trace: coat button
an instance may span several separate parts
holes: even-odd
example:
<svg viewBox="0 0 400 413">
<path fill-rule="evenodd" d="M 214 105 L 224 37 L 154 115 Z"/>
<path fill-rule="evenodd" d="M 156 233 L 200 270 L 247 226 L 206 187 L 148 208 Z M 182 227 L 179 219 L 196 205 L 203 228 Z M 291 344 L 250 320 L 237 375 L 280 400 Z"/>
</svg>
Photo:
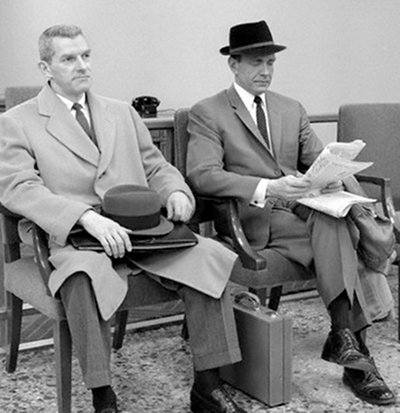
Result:
<svg viewBox="0 0 400 413">
<path fill-rule="evenodd" d="M 282 175 L 281 170 L 277 168 L 277 169 L 274 170 L 275 175 L 277 176 L 281 176 Z"/>
</svg>

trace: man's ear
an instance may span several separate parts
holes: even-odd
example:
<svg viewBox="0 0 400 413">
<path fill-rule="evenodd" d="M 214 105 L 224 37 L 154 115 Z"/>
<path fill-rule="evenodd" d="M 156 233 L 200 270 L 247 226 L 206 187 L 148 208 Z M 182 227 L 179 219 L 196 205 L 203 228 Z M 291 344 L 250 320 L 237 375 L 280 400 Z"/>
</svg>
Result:
<svg viewBox="0 0 400 413">
<path fill-rule="evenodd" d="M 228 64 L 230 68 L 234 75 L 238 74 L 237 73 L 237 67 L 238 61 L 234 58 L 231 56 L 229 56 L 228 60 Z"/>
<path fill-rule="evenodd" d="M 52 77 L 51 71 L 48 63 L 47 62 L 42 60 L 38 64 L 38 66 L 40 70 L 45 77 L 50 80 Z"/>
</svg>

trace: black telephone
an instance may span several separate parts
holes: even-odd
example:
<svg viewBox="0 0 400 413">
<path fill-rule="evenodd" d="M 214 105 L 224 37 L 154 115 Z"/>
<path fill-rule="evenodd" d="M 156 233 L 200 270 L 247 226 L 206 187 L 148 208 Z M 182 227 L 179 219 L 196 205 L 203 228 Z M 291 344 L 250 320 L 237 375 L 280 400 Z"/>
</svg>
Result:
<svg viewBox="0 0 400 413">
<path fill-rule="evenodd" d="M 132 101 L 132 105 L 139 114 L 143 117 L 156 117 L 157 115 L 157 108 L 160 103 L 160 102 L 156 97 L 148 96 L 141 96 L 136 98 Z"/>
</svg>

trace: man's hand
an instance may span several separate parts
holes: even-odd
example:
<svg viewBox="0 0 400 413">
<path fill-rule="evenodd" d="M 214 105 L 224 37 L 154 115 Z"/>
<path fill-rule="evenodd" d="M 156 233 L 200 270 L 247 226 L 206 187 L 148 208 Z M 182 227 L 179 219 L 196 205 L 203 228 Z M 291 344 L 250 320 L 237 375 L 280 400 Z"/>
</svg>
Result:
<svg viewBox="0 0 400 413">
<path fill-rule="evenodd" d="M 295 200 L 300 198 L 305 197 L 311 188 L 311 183 L 306 179 L 302 176 L 294 176 L 290 175 L 277 179 L 273 179 L 269 181 L 267 189 L 267 195 L 280 198 L 287 200 Z"/>
<path fill-rule="evenodd" d="M 99 241 L 108 255 L 117 258 L 123 257 L 126 251 L 130 252 L 132 249 L 132 245 L 129 236 L 128 237 L 129 230 L 121 226 L 116 222 L 99 214 L 92 210 L 88 210 L 82 215 L 78 221 L 79 224 L 83 226 L 85 230 Z"/>
<path fill-rule="evenodd" d="M 167 219 L 174 221 L 188 222 L 194 211 L 194 208 L 192 204 L 186 194 L 180 191 L 172 192 L 167 201 L 166 205 L 167 211 Z"/>
<path fill-rule="evenodd" d="M 331 183 L 321 190 L 321 194 L 322 192 L 323 194 L 336 192 L 344 190 L 344 186 L 342 181 L 340 180 L 332 183 Z"/>
</svg>

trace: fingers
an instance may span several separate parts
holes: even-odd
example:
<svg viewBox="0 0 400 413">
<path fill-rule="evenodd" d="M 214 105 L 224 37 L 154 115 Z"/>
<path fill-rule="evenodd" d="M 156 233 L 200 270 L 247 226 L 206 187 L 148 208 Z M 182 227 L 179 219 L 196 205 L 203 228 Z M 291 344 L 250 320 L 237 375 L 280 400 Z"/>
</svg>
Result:
<svg viewBox="0 0 400 413">
<path fill-rule="evenodd" d="M 186 222 L 190 219 L 191 215 L 191 208 L 186 205 L 180 204 L 174 204 L 170 206 L 170 210 L 169 212 L 167 207 L 168 214 L 167 217 L 170 220 L 177 221 Z"/>
<path fill-rule="evenodd" d="M 115 258 L 122 258 L 127 250 L 129 253 L 132 249 L 132 245 L 128 234 L 129 230 L 121 226 L 116 222 L 95 212 L 90 210 L 80 218 L 80 222 L 85 229 L 100 242 L 106 254 Z"/>
<path fill-rule="evenodd" d="M 302 177 L 289 176 L 285 176 L 285 177 L 270 181 L 268 185 L 268 191 L 270 195 L 289 200 L 294 200 L 306 196 L 309 191 L 311 187 L 309 180 Z"/>
<path fill-rule="evenodd" d="M 129 253 L 132 249 L 132 245 L 127 230 L 117 224 L 110 227 L 105 228 L 103 232 L 98 238 L 106 253 L 106 254 L 115 258 L 122 258 L 127 250 Z"/>
<path fill-rule="evenodd" d="M 344 190 L 344 186 L 342 181 L 336 181 L 329 184 L 324 188 L 320 191 L 323 193 L 330 193 Z"/>
<path fill-rule="evenodd" d="M 107 255 L 111 256 L 115 258 L 122 258 L 125 254 L 126 251 L 131 251 L 132 247 L 131 242 L 127 233 L 126 233 L 121 226 L 121 229 L 110 232 L 100 237 L 100 241 Z"/>
<path fill-rule="evenodd" d="M 176 192 L 171 194 L 167 201 L 166 205 L 167 213 L 167 219 L 175 221 L 179 221 L 186 222 L 190 219 L 193 211 L 193 207 L 186 195 L 180 192 Z"/>
</svg>

